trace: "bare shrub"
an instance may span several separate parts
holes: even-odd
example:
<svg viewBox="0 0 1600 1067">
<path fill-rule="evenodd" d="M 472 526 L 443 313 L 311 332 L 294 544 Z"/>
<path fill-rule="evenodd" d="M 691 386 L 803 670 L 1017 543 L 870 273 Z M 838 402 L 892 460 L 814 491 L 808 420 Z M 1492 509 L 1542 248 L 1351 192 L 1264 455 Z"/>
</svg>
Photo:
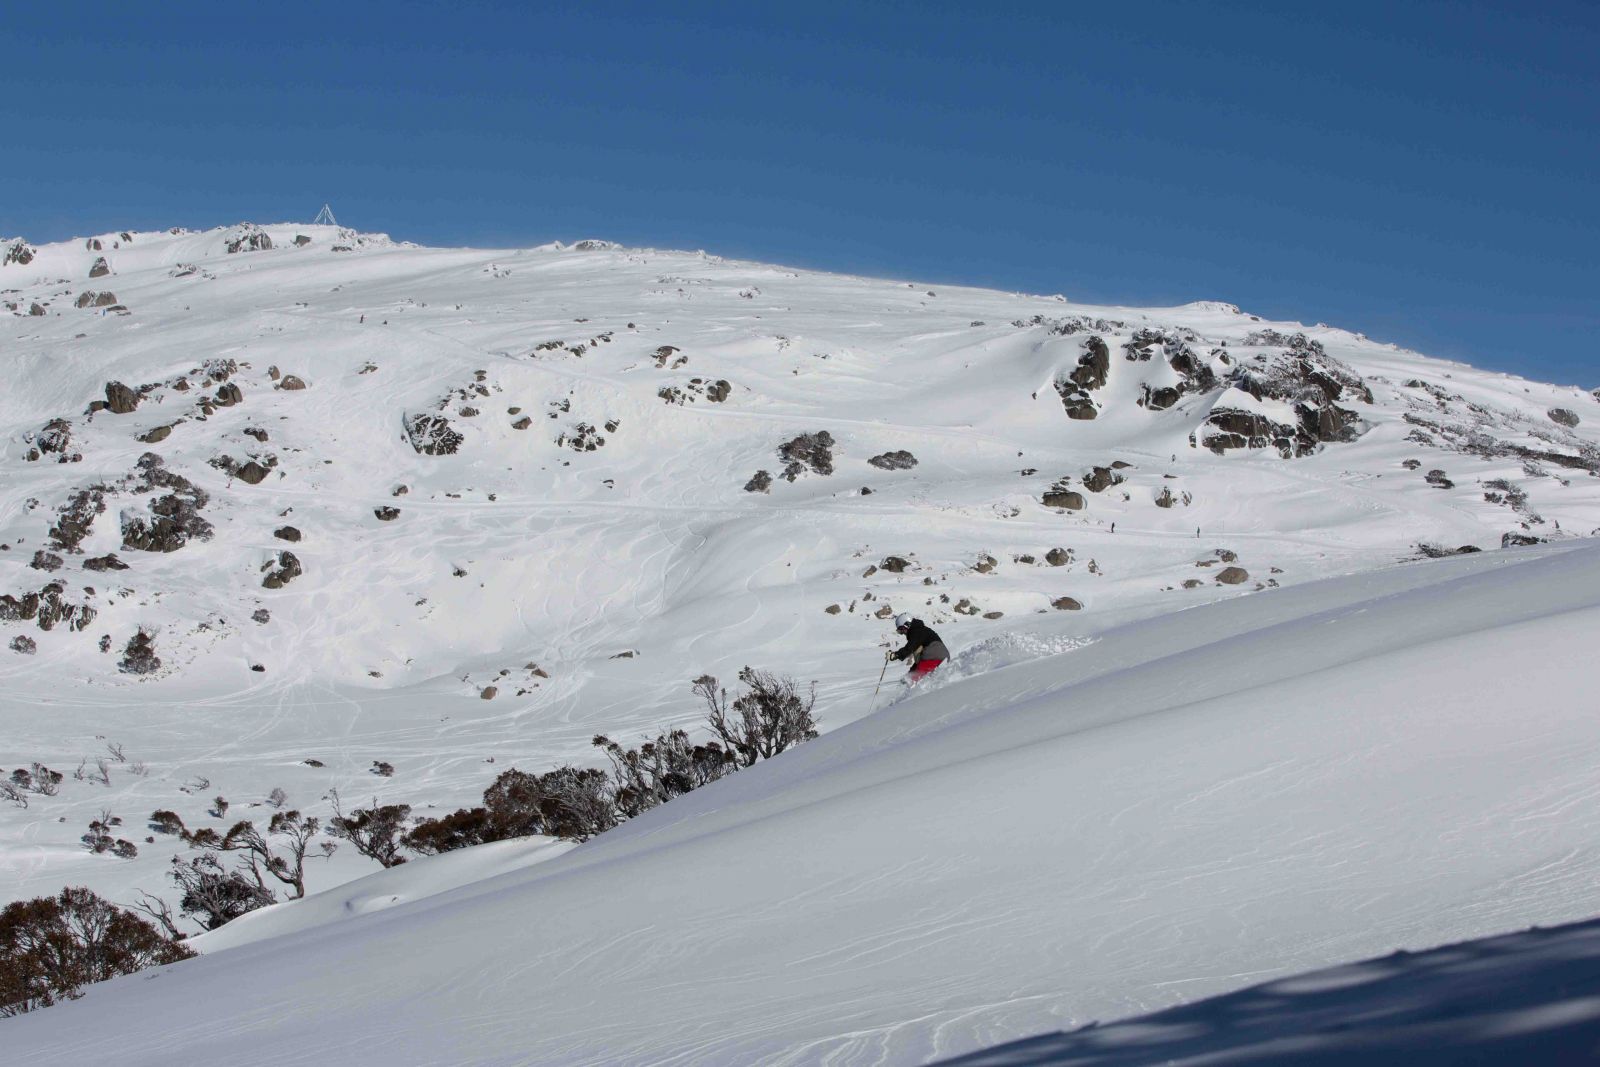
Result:
<svg viewBox="0 0 1600 1067">
<path fill-rule="evenodd" d="M 253 883 L 237 870 L 226 870 L 214 855 L 207 853 L 185 861 L 174 856 L 169 876 L 182 893 L 178 906 L 183 914 L 198 923 L 206 930 L 214 930 L 244 914 L 276 902 L 276 896 L 263 885 Z"/>
<path fill-rule="evenodd" d="M 27 809 L 28 801 L 24 791 L 9 780 L 0 781 L 0 799 L 11 803 L 20 808 Z"/>
<path fill-rule="evenodd" d="M 334 815 L 330 822 L 330 832 L 336 836 L 351 842 L 359 854 L 379 862 L 382 867 L 389 868 L 407 862 L 400 852 L 401 842 L 411 810 L 410 806 L 404 804 L 379 806 L 375 797 L 370 808 L 365 809 L 355 808 L 347 817 L 341 810 L 337 790 L 331 794 Z"/>
<path fill-rule="evenodd" d="M 285 791 L 281 788 L 274 787 L 269 794 L 266 802 L 276 809 L 281 809 L 286 802 L 287 798 Z"/>
<path fill-rule="evenodd" d="M 223 795 L 219 795 L 214 798 L 213 805 L 209 812 L 215 818 L 224 818 L 231 805 Z"/>
<path fill-rule="evenodd" d="M 81 996 L 82 986 L 153 966 L 193 957 L 194 952 L 131 912 L 116 907 L 85 888 L 65 888 L 58 896 L 15 902 L 0 910 L 0 1016 L 13 1016 Z"/>
<path fill-rule="evenodd" d="M 304 867 L 311 840 L 317 833 L 320 826 L 318 818 L 302 816 L 299 811 L 292 811 L 274 813 L 264 833 L 249 820 L 235 823 L 216 847 L 223 851 L 242 852 L 244 868 L 249 871 L 258 886 L 266 888 L 264 873 L 293 889 L 291 900 L 305 896 Z M 320 847 L 323 859 L 330 856 L 337 846 L 325 840 Z M 197 833 L 190 838 L 199 847 L 212 847 L 199 845 L 200 837 Z"/>
<path fill-rule="evenodd" d="M 719 688 L 716 677 L 705 675 L 694 680 L 693 689 L 707 704 L 707 724 L 743 767 L 753 766 L 760 759 L 769 758 L 818 735 L 814 717 L 815 683 L 803 698 L 792 679 L 745 666 L 738 677 L 748 688 L 729 703 L 727 690 Z"/>
<path fill-rule="evenodd" d="M 628 749 L 602 735 L 593 738 L 593 744 L 605 751 L 613 766 L 613 801 L 620 816 L 631 818 L 671 799 L 732 773 L 737 767 L 734 754 L 715 742 L 702 745 L 692 744 L 684 730 L 663 731 L 636 749 Z"/>
<path fill-rule="evenodd" d="M 148 822 L 149 829 L 159 833 L 174 834 L 187 839 L 188 832 L 181 818 L 176 812 L 165 809 L 159 809 L 151 813 Z"/>
</svg>

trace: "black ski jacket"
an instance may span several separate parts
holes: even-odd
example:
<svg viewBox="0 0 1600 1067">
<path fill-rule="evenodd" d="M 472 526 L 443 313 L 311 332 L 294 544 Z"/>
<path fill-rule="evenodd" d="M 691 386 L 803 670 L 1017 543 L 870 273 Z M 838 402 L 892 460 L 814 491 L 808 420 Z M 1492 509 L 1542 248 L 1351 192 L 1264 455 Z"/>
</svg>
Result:
<svg viewBox="0 0 1600 1067">
<path fill-rule="evenodd" d="M 907 643 L 893 654 L 893 659 L 906 660 L 913 664 L 923 660 L 946 660 L 950 657 L 948 650 L 936 632 L 920 620 L 914 619 L 905 635 Z"/>
</svg>

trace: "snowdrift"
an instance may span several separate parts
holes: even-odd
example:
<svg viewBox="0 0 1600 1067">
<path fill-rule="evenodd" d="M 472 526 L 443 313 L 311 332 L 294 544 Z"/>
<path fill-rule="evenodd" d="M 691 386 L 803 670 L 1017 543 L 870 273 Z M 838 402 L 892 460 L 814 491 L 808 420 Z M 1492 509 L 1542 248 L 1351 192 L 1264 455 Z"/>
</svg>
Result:
<svg viewBox="0 0 1600 1067">
<path fill-rule="evenodd" d="M 417 899 L 431 860 L 365 880 L 364 900 L 394 877 L 401 902 L 377 911 L 300 905 L 282 910 L 272 937 L 96 987 L 81 1001 L 6 1022 L 6 1047 L 18 1061 L 415 1064 L 925 1063 L 1036 1035 L 1124 1018 L 1336 963 L 1589 916 L 1600 863 L 1600 738 L 1591 691 L 1592 648 L 1600 627 L 1600 546 L 1577 542 L 1394 567 L 1211 604 L 1111 628 L 1090 645 L 949 681 L 527 869 L 508 870 L 504 848 L 483 860 L 496 875 Z"/>
</svg>

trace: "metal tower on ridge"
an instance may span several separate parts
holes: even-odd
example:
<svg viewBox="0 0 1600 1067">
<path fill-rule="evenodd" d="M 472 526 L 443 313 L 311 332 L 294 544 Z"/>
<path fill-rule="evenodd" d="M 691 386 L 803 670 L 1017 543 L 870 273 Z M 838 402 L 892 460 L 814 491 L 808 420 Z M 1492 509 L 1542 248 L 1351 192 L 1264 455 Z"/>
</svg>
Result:
<svg viewBox="0 0 1600 1067">
<path fill-rule="evenodd" d="M 338 226 L 329 204 L 325 203 L 314 220 L 312 225 L 325 225 Z"/>
</svg>

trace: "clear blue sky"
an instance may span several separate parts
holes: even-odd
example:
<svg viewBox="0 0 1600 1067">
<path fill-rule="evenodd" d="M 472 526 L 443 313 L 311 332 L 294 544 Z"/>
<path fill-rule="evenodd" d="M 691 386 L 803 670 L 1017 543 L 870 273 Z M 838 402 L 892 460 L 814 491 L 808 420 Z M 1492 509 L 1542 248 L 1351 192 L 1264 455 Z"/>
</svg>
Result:
<svg viewBox="0 0 1600 1067">
<path fill-rule="evenodd" d="M 11 4 L 1 25 L 0 233 L 44 241 L 113 229 L 309 219 L 326 199 L 344 223 L 430 244 L 514 245 L 586 236 L 940 283 L 967 283 L 1136 305 L 1222 298 L 1265 316 L 1329 322 L 1440 355 L 1553 381 L 1600 385 L 1600 208 L 1600 4 L 1552 2 L 1530 4 L 876 3 L 746 3 Z"/>
</svg>

